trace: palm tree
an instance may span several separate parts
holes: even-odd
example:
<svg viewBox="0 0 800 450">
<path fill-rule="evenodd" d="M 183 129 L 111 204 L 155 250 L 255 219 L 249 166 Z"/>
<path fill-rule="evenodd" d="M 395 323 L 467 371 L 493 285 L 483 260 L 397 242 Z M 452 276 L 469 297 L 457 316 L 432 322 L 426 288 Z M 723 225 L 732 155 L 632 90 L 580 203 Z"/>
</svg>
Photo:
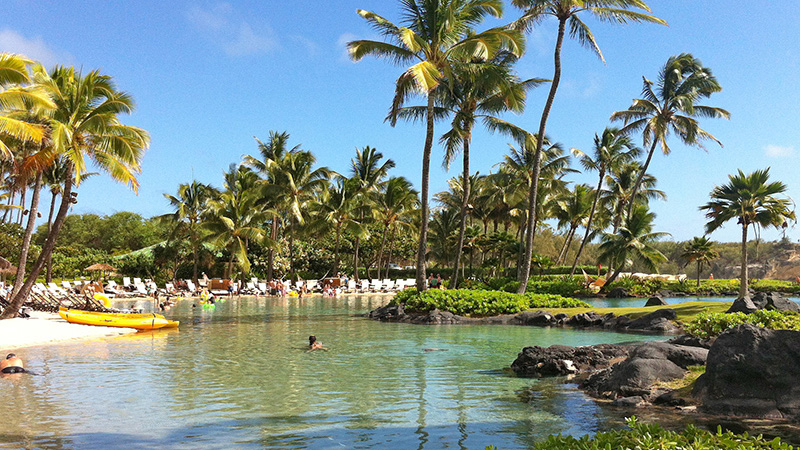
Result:
<svg viewBox="0 0 800 450">
<path fill-rule="evenodd" d="M 208 202 L 219 194 L 210 186 L 194 180 L 189 184 L 182 184 L 178 186 L 177 197 L 166 193 L 164 195 L 176 212 L 161 217 L 170 220 L 177 225 L 175 230 L 182 229 L 188 234 L 193 257 L 193 273 L 192 278 L 194 283 L 198 284 L 198 273 L 199 251 L 201 243 L 200 227 L 203 216 L 208 207 Z"/>
<path fill-rule="evenodd" d="M 605 286 L 609 286 L 624 268 L 637 262 L 643 265 L 652 272 L 657 271 L 657 264 L 666 260 L 665 256 L 656 248 L 652 244 L 660 238 L 669 234 L 661 232 L 652 232 L 652 222 L 655 217 L 654 213 L 648 211 L 645 205 L 637 205 L 634 209 L 634 213 L 626 219 L 624 226 L 620 227 L 616 234 L 604 234 L 603 241 L 599 247 L 599 261 L 615 268 L 613 273 L 606 282 Z"/>
<path fill-rule="evenodd" d="M 671 152 L 667 142 L 670 131 L 676 134 L 684 144 L 703 148 L 701 141 L 709 138 L 722 146 L 721 142 L 712 135 L 699 127 L 697 117 L 718 118 L 730 118 L 730 113 L 722 108 L 706 106 L 697 104 L 700 99 L 710 97 L 713 93 L 721 91 L 721 87 L 709 68 L 703 67 L 700 61 L 688 53 L 670 57 L 662 69 L 654 91 L 653 82 L 643 77 L 643 98 L 634 100 L 632 106 L 627 110 L 612 113 L 611 120 L 624 120 L 623 134 L 642 130 L 644 146 L 650 145 L 648 155 L 633 188 L 633 195 L 638 191 L 656 148 L 660 144 L 663 153 L 667 155 Z M 628 208 L 628 216 L 633 207 L 631 203 Z"/>
<path fill-rule="evenodd" d="M 389 115 L 391 125 L 395 125 L 400 107 L 410 95 L 416 92 L 427 97 L 426 118 L 426 137 L 423 151 L 421 189 L 421 211 L 422 217 L 417 258 L 417 287 L 419 291 L 426 289 L 425 261 L 429 213 L 428 196 L 430 160 L 434 136 L 434 91 L 443 79 L 453 80 L 452 67 L 456 61 L 465 61 L 472 58 L 491 59 L 499 51 L 507 49 L 518 57 L 523 51 L 524 43 L 519 32 L 501 27 L 493 28 L 477 34 L 472 30 L 488 16 L 501 17 L 503 4 L 501 0 L 399 0 L 403 13 L 401 27 L 377 14 L 359 9 L 358 14 L 369 22 L 377 31 L 391 42 L 360 40 L 349 42 L 348 47 L 352 59 L 358 61 L 368 55 L 389 59 L 398 64 L 417 63 L 407 68 L 397 81 L 394 100 Z"/>
<path fill-rule="evenodd" d="M 747 245 L 748 230 L 750 226 L 784 228 L 788 226 L 788 221 L 796 220 L 795 213 L 791 208 L 792 203 L 790 199 L 777 197 L 788 189 L 781 181 L 769 182 L 769 168 L 762 170 L 758 170 L 746 175 L 740 169 L 736 175 L 729 175 L 729 183 L 714 188 L 710 195 L 711 201 L 699 208 L 706 211 L 706 216 L 709 220 L 706 225 L 706 234 L 711 233 L 728 221 L 735 218 L 742 228 L 740 299 L 748 296 L 748 258 Z"/>
<path fill-rule="evenodd" d="M 519 133 L 514 126 L 496 116 L 507 111 L 521 113 L 524 109 L 527 90 L 547 81 L 542 79 L 533 79 L 521 81 L 513 72 L 513 65 L 518 59 L 505 51 L 489 61 L 472 61 L 453 64 L 453 80 L 438 86 L 436 93 L 440 106 L 437 116 L 452 115 L 451 128 L 439 139 L 445 146 L 444 166 L 447 170 L 458 152 L 462 150 L 462 178 L 461 183 L 465 190 L 460 207 L 460 227 L 451 283 L 451 288 L 456 288 L 458 283 L 458 269 L 461 263 L 462 250 L 466 225 L 470 184 L 470 146 L 476 121 L 480 119 L 491 130 L 498 130 L 508 133 Z M 399 116 L 405 118 L 420 119 L 425 117 L 426 107 L 410 107 L 399 110 Z"/>
<path fill-rule="evenodd" d="M 311 222 L 310 229 L 320 233 L 333 230 L 335 236 L 334 263 L 332 270 L 333 275 L 339 272 L 340 256 L 340 241 L 342 232 L 346 231 L 355 236 L 361 238 L 368 236 L 366 227 L 359 221 L 359 217 L 365 215 L 356 201 L 359 189 L 354 180 L 340 176 L 336 176 L 333 184 L 324 187 L 317 199 L 311 203 L 311 209 L 316 219 Z"/>
<path fill-rule="evenodd" d="M 533 176 L 534 181 L 529 196 L 529 216 L 535 214 L 538 184 L 538 163 L 541 154 L 538 149 L 543 149 L 543 141 L 546 131 L 546 125 L 561 77 L 561 49 L 568 21 L 570 28 L 570 36 L 597 54 L 599 58 L 605 62 L 601 51 L 591 31 L 579 16 L 589 14 L 602 21 L 623 24 L 630 22 L 648 22 L 666 25 L 665 21 L 647 13 L 652 12 L 643 0 L 592 0 L 591 2 L 583 0 L 511 0 L 514 5 L 524 10 L 523 16 L 514 25 L 519 29 L 528 30 L 548 16 L 556 18 L 558 22 L 557 38 L 554 53 L 554 73 L 549 94 L 543 110 L 538 131 L 537 151 L 534 156 L 536 171 Z M 527 287 L 533 250 L 533 223 L 529 223 L 526 231 L 527 236 L 522 270 L 518 271 L 520 284 L 519 293 L 524 293 Z M 630 11 L 632 7 L 646 12 Z"/>
<path fill-rule="evenodd" d="M 592 200 L 596 196 L 590 186 L 584 184 L 580 184 L 575 186 L 572 191 L 558 197 L 552 204 L 551 208 L 553 217 L 557 218 L 559 228 L 563 227 L 567 227 L 567 233 L 560 253 L 555 265 L 561 264 L 565 259 L 576 230 L 581 225 L 588 227 L 587 223 L 591 208 Z"/>
<path fill-rule="evenodd" d="M 606 176 L 605 183 L 607 188 L 602 190 L 600 201 L 601 205 L 609 210 L 612 224 L 612 234 L 615 234 L 624 221 L 626 213 L 631 203 L 647 205 L 650 200 L 657 199 L 666 200 L 666 195 L 663 191 L 655 189 L 658 180 L 648 173 L 643 177 L 641 185 L 634 198 L 633 187 L 640 170 L 639 162 L 630 162 L 610 171 Z"/>
<path fill-rule="evenodd" d="M 593 157 L 573 148 L 573 153 L 578 157 L 582 166 L 588 171 L 597 170 L 599 174 L 599 179 L 590 213 L 588 219 L 584 236 L 573 263 L 570 275 L 574 275 L 579 259 L 592 231 L 592 225 L 597 205 L 601 194 L 604 177 L 609 170 L 615 170 L 623 164 L 630 162 L 639 156 L 641 150 L 635 146 L 629 137 L 621 134 L 618 128 L 606 127 L 601 136 L 595 134 Z"/>
<path fill-rule="evenodd" d="M 385 269 L 388 275 L 388 264 L 391 260 L 391 255 L 393 248 L 395 235 L 398 230 L 410 230 L 412 223 L 410 219 L 416 212 L 418 204 L 418 194 L 412 187 L 411 183 L 405 177 L 392 177 L 387 180 L 377 197 L 375 206 L 376 218 L 383 226 L 383 234 L 378 256 L 378 278 L 381 278 L 381 268 Z M 388 238 L 390 248 L 389 257 L 384 261 L 384 250 Z"/>
<path fill-rule="evenodd" d="M 52 109 L 54 104 L 47 92 L 40 86 L 32 81 L 29 70 L 29 66 L 34 65 L 32 61 L 21 55 L 6 53 L 0 53 L 0 160 L 12 158 L 13 152 L 2 138 L 10 137 L 23 142 L 40 143 L 46 134 L 46 127 L 38 123 L 32 123 L 22 118 L 14 117 L 13 112 L 20 111 L 25 112 L 35 109 Z"/>
<path fill-rule="evenodd" d="M 263 184 L 267 186 L 279 182 L 275 175 L 281 172 L 280 168 L 286 165 L 286 158 L 289 154 L 303 151 L 299 144 L 289 149 L 288 144 L 290 135 L 286 132 L 269 131 L 269 138 L 266 143 L 254 137 L 258 145 L 260 158 L 249 155 L 243 155 L 243 164 L 253 169 L 265 178 Z M 281 203 L 282 197 L 264 195 L 259 201 L 259 205 L 265 208 L 278 210 L 287 205 Z M 275 249 L 269 247 L 268 255 L 267 279 L 272 280 L 274 273 Z M 271 239 L 277 241 L 279 228 L 280 217 L 276 215 L 271 220 Z"/>
<path fill-rule="evenodd" d="M 240 269 L 243 279 L 250 270 L 250 262 L 248 256 L 248 247 L 251 241 L 267 247 L 275 247 L 275 242 L 269 236 L 263 226 L 268 216 L 273 215 L 274 211 L 268 211 L 257 206 L 259 195 L 257 174 L 245 166 L 231 165 L 230 169 L 225 175 L 224 189 L 214 199 L 209 202 L 207 216 L 203 226 L 209 234 L 207 238 L 213 245 L 222 248 L 226 248 L 231 252 L 225 278 L 232 278 L 234 257 Z"/>
<path fill-rule="evenodd" d="M 149 134 L 140 128 L 122 124 L 117 116 L 133 111 L 133 99 L 129 94 L 117 90 L 112 78 L 96 70 L 83 75 L 72 68 L 57 66 L 48 73 L 39 65 L 34 70 L 34 80 L 53 100 L 56 107 L 49 112 L 49 123 L 52 139 L 52 151 L 56 156 L 65 156 L 67 171 L 61 203 L 51 230 L 43 245 L 39 256 L 23 285 L 11 301 L 11 305 L 0 314 L 0 319 L 14 317 L 28 295 L 54 246 L 70 205 L 77 200 L 73 194 L 73 187 L 85 176 L 87 159 L 116 180 L 128 185 L 135 191 L 139 190 L 136 175 L 140 169 L 140 162 L 145 150 L 149 145 Z"/>
<path fill-rule="evenodd" d="M 700 274 L 703 265 L 710 265 L 711 261 L 719 256 L 719 253 L 713 249 L 713 242 L 708 239 L 704 236 L 700 237 L 694 237 L 691 241 L 687 242 L 681 255 L 681 258 L 688 260 L 684 267 L 693 262 L 697 262 L 697 286 L 700 287 Z"/>
</svg>

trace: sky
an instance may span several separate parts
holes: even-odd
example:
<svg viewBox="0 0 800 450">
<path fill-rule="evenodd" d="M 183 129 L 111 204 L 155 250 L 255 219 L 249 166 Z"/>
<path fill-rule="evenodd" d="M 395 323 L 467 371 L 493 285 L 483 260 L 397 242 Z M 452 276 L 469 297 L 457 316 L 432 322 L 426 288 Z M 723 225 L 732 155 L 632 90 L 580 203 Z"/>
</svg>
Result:
<svg viewBox="0 0 800 450">
<path fill-rule="evenodd" d="M 356 63 L 348 58 L 344 44 L 353 39 L 380 39 L 355 10 L 370 10 L 398 23 L 401 15 L 396 0 L 191 1 L 140 0 L 133 2 L 4 0 L 0 28 L 0 51 L 22 53 L 48 66 L 69 64 L 86 71 L 100 69 L 136 99 L 137 110 L 122 121 L 149 130 L 153 142 L 143 161 L 138 195 L 102 175 L 83 182 L 73 213 L 109 214 L 132 210 L 146 217 L 171 212 L 163 193 L 175 193 L 179 184 L 195 180 L 220 186 L 223 172 L 245 154 L 258 154 L 254 137 L 266 140 L 270 130 L 289 132 L 291 146 L 299 144 L 316 155 L 319 164 L 346 174 L 355 149 L 370 145 L 397 163 L 391 174 L 406 177 L 419 187 L 425 130 L 423 125 L 399 123 L 395 128 L 383 121 L 393 96 L 394 82 L 404 69 L 388 61 L 369 58 Z M 676 241 L 702 235 L 705 217 L 698 207 L 707 202 L 713 186 L 727 183 L 729 174 L 771 167 L 771 178 L 787 183 L 789 197 L 800 200 L 800 89 L 800 8 L 773 0 L 649 0 L 653 13 L 668 22 L 668 27 L 651 24 L 612 25 L 587 18 L 607 63 L 573 41 L 565 41 L 562 53 L 562 80 L 547 124 L 547 134 L 565 147 L 591 151 L 592 139 L 608 125 L 611 112 L 626 109 L 641 92 L 643 76 L 653 80 L 670 55 L 691 53 L 711 69 L 724 89 L 702 103 L 730 110 L 732 120 L 702 119 L 701 126 L 724 143 L 707 142 L 704 149 L 688 147 L 671 138 L 671 155 L 655 154 L 650 171 L 669 200 L 650 204 L 656 215 L 656 230 L 670 233 Z M 521 78 L 552 78 L 556 23 L 550 19 L 527 35 L 527 52 L 516 67 Z M 473 170 L 488 174 L 508 150 L 508 138 L 477 130 L 471 148 Z M 529 130 L 537 130 L 549 84 L 530 91 L 525 113 L 503 117 Z M 442 149 L 436 146 L 432 156 L 431 193 L 446 189 L 447 179 L 461 172 L 457 162 L 448 173 L 441 167 Z M 741 229 L 732 222 L 710 236 L 716 241 L 740 241 Z M 521 14 L 507 2 L 503 18 L 486 22 L 486 27 L 506 24 Z M 596 185 L 596 172 L 569 177 L 573 182 Z M 780 231 L 764 230 L 762 239 L 780 239 Z M 786 232 L 791 241 L 800 241 L 800 227 Z M 446 123 L 437 125 L 437 136 L 445 131 Z"/>
</svg>

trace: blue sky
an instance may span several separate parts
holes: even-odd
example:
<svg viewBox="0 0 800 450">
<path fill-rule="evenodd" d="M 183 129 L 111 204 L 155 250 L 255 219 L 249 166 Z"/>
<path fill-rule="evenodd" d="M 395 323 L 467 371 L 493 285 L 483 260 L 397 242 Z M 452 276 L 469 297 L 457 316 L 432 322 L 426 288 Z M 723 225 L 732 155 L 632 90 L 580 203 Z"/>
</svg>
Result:
<svg viewBox="0 0 800 450">
<path fill-rule="evenodd" d="M 222 172 L 244 154 L 256 154 L 254 136 L 266 138 L 270 130 L 289 131 L 293 143 L 315 152 L 320 164 L 345 173 L 356 148 L 371 145 L 398 163 L 394 172 L 419 184 L 424 127 L 400 123 L 395 129 L 383 122 L 400 68 L 379 60 L 349 61 L 344 48 L 347 40 L 378 37 L 355 12 L 357 8 L 371 10 L 397 22 L 399 10 L 393 0 L 287 1 L 159 1 L 113 2 L 94 0 L 75 2 L 36 2 L 29 0 L 5 0 L 0 28 L 0 51 L 21 52 L 48 65 L 65 64 L 89 70 L 99 68 L 135 97 L 138 108 L 125 122 L 148 129 L 153 142 L 144 159 L 139 196 L 101 176 L 83 183 L 74 212 L 106 214 L 130 209 L 148 217 L 169 211 L 162 194 L 193 178 L 220 186 Z M 590 52 L 571 41 L 564 44 L 562 82 L 547 126 L 548 136 L 568 147 L 590 150 L 593 135 L 605 127 L 612 112 L 626 108 L 641 92 L 642 76 L 654 79 L 669 55 L 691 52 L 713 70 L 724 89 L 705 103 L 730 110 L 732 120 L 704 120 L 702 126 L 722 141 L 724 148 L 708 142 L 705 151 L 671 141 L 672 155 L 655 155 L 650 169 L 669 201 L 653 203 L 657 227 L 681 241 L 702 234 L 704 218 L 699 209 L 715 185 L 725 183 L 729 173 L 771 167 L 772 177 L 788 183 L 790 197 L 799 199 L 800 103 L 800 8 L 769 0 L 650 0 L 653 13 L 669 22 L 668 27 L 647 24 L 614 26 L 588 20 L 605 55 L 605 65 Z M 528 36 L 528 50 L 518 66 L 520 77 L 551 77 L 555 22 L 546 21 Z M 507 150 L 508 139 L 479 130 L 474 138 L 472 167 L 485 175 Z M 506 118 L 531 130 L 536 129 L 547 92 L 546 85 L 531 92 L 526 113 Z M 441 148 L 434 151 L 431 178 L 432 193 L 445 188 L 447 179 L 459 173 L 459 163 L 447 174 L 441 167 Z M 711 236 L 717 241 L 739 241 L 740 230 L 732 223 Z M 505 18 L 487 25 L 505 24 L 520 13 L 508 4 Z M 594 173 L 573 177 L 574 181 L 596 184 Z M 794 242 L 800 239 L 800 231 L 796 227 L 787 233 Z M 764 231 L 763 238 L 778 239 L 777 231 Z"/>
</svg>

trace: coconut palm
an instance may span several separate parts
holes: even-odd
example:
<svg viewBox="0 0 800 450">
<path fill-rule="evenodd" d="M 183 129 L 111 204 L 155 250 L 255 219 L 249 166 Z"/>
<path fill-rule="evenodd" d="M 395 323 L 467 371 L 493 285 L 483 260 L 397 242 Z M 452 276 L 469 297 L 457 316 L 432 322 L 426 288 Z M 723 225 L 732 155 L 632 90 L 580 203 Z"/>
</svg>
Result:
<svg viewBox="0 0 800 450">
<path fill-rule="evenodd" d="M 339 273 L 340 255 L 340 245 L 341 235 L 343 231 L 347 232 L 359 238 L 364 238 L 369 235 L 366 228 L 358 219 L 364 215 L 363 207 L 357 201 L 359 187 L 354 180 L 339 176 L 335 176 L 333 183 L 324 187 L 316 200 L 312 202 L 310 208 L 315 218 L 310 224 L 310 230 L 319 233 L 333 231 L 335 237 L 334 256 L 333 274 Z"/>
<path fill-rule="evenodd" d="M 666 257 L 656 248 L 652 244 L 660 238 L 668 235 L 668 233 L 658 232 L 652 232 L 652 222 L 656 215 L 648 211 L 645 205 L 637 205 L 634 209 L 634 214 L 627 218 L 616 234 L 604 234 L 603 241 L 599 247 L 599 261 L 615 268 L 613 273 L 606 282 L 606 286 L 613 282 L 624 268 L 636 263 L 643 265 L 652 272 L 657 272 L 657 264 L 666 261 Z"/>
<path fill-rule="evenodd" d="M 564 242 L 556 263 L 557 266 L 564 261 L 577 228 L 582 225 L 588 227 L 587 223 L 591 208 L 592 203 L 592 199 L 596 197 L 594 192 L 589 185 L 580 184 L 575 186 L 573 190 L 556 198 L 551 206 L 552 216 L 557 219 L 559 228 L 567 228 Z"/>
<path fill-rule="evenodd" d="M 583 239 L 574 259 L 570 275 L 574 275 L 579 259 L 592 231 L 592 225 L 597 205 L 601 195 L 603 182 L 607 172 L 618 168 L 623 164 L 630 162 L 639 156 L 641 150 L 635 146 L 629 137 L 621 134 L 617 128 L 607 127 L 600 136 L 595 133 L 593 155 L 592 157 L 574 148 L 573 153 L 579 160 L 584 169 L 588 171 L 597 170 L 599 174 L 599 179 Z"/>
<path fill-rule="evenodd" d="M 418 202 L 418 194 L 412 187 L 411 183 L 405 177 L 393 177 L 388 179 L 375 199 L 375 211 L 377 221 L 383 225 L 383 233 L 378 256 L 378 278 L 381 278 L 380 272 L 383 267 L 388 273 L 388 264 L 391 260 L 391 254 L 393 249 L 395 235 L 398 230 L 410 231 L 412 224 L 411 219 L 417 210 Z M 384 252 L 387 239 L 390 247 L 389 256 L 384 262 Z"/>
<path fill-rule="evenodd" d="M 719 256 L 719 253 L 713 249 L 713 242 L 704 236 L 700 237 L 695 237 L 684 246 L 684 250 L 681 255 L 687 262 L 684 266 L 696 261 L 697 267 L 697 286 L 700 287 L 700 275 L 703 265 L 710 265 L 710 262 Z"/>
<path fill-rule="evenodd" d="M 289 143 L 290 135 L 286 132 L 269 131 L 269 140 L 265 143 L 254 137 L 258 145 L 260 158 L 249 155 L 243 155 L 243 164 L 255 170 L 264 178 L 263 185 L 267 186 L 278 182 L 277 174 L 281 172 L 281 167 L 286 165 L 286 155 L 303 151 L 299 144 L 289 149 Z M 259 201 L 259 206 L 270 209 L 280 210 L 288 206 L 282 203 L 283 197 L 264 195 Z M 269 247 L 268 254 L 267 279 L 272 280 L 274 273 L 275 249 Z M 271 229 L 270 238 L 277 241 L 279 229 L 280 217 L 276 215 L 270 219 Z"/>
<path fill-rule="evenodd" d="M 543 140 L 545 136 L 547 120 L 561 79 L 561 50 L 568 22 L 570 36 L 595 53 L 605 62 L 601 51 L 590 29 L 579 17 L 589 14 L 601 21 L 622 24 L 630 22 L 648 22 L 666 25 L 666 22 L 650 14 L 651 10 L 643 0 L 511 0 L 514 5 L 524 10 L 523 16 L 515 22 L 515 28 L 528 30 L 548 16 L 556 18 L 558 22 L 558 28 L 554 56 L 554 72 L 549 93 L 542 114 L 537 135 L 538 139 L 535 149 L 543 149 Z M 533 223 L 528 223 L 527 236 L 522 270 L 518 273 L 520 284 L 519 293 L 524 293 L 527 287 L 533 250 Z M 536 171 L 529 195 L 529 212 L 531 216 L 535 214 L 538 184 L 538 162 L 541 154 L 538 150 L 534 156 Z M 631 11 L 635 8 L 645 12 Z"/>
<path fill-rule="evenodd" d="M 667 156 L 671 150 L 667 142 L 670 132 L 675 133 L 683 144 L 702 147 L 702 140 L 712 140 L 723 146 L 719 140 L 699 126 L 697 118 L 729 118 L 731 113 L 721 108 L 701 105 L 697 102 L 722 89 L 710 69 L 703 66 L 701 62 L 690 54 L 683 54 L 670 57 L 660 72 L 655 88 L 653 82 L 643 77 L 643 98 L 635 99 L 629 109 L 612 113 L 611 120 L 624 120 L 623 134 L 642 130 L 644 146 L 650 146 L 646 160 L 639 173 L 632 195 L 636 194 L 647 171 L 656 148 L 659 144 L 663 153 Z M 628 212 L 628 216 L 633 207 L 631 203 Z"/>
<path fill-rule="evenodd" d="M 149 134 L 140 128 L 122 124 L 118 116 L 133 111 L 134 106 L 132 97 L 127 93 L 117 90 L 112 78 L 95 70 L 84 75 L 71 68 L 57 66 L 48 73 L 40 65 L 34 69 L 34 80 L 53 100 L 55 108 L 50 111 L 48 125 L 51 131 L 53 154 L 65 157 L 67 171 L 61 203 L 51 230 L 42 247 L 40 254 L 24 284 L 11 301 L 11 305 L 0 314 L 0 319 L 13 317 L 26 299 L 48 256 L 52 251 L 70 205 L 76 201 L 73 190 L 87 172 L 87 160 L 91 161 L 102 171 L 107 173 L 115 180 L 130 186 L 135 191 L 139 190 L 136 175 L 140 169 L 140 162 L 145 150 L 149 145 Z"/>
<path fill-rule="evenodd" d="M 610 171 L 606 176 L 605 182 L 606 188 L 601 192 L 600 203 L 607 210 L 611 217 L 612 229 L 612 234 L 615 234 L 624 221 L 626 213 L 631 203 L 647 205 L 650 200 L 657 199 L 666 200 L 666 194 L 662 191 L 655 188 L 658 179 L 648 173 L 642 178 L 642 182 L 634 197 L 633 188 L 641 168 L 637 162 L 630 162 Z"/>
<path fill-rule="evenodd" d="M 182 230 L 188 234 L 193 260 L 193 273 L 192 278 L 194 283 L 198 284 L 198 273 L 199 251 L 201 243 L 201 223 L 208 206 L 209 201 L 216 197 L 218 193 L 210 186 L 194 180 L 190 183 L 179 185 L 176 197 L 165 192 L 164 196 L 169 202 L 171 207 L 175 209 L 174 213 L 161 216 L 176 224 L 176 230 Z"/>
<path fill-rule="evenodd" d="M 711 233 L 731 219 L 736 219 L 742 228 L 740 298 L 746 297 L 748 293 L 748 258 L 747 243 L 749 226 L 784 228 L 788 226 L 788 222 L 796 220 L 795 213 L 792 207 L 792 202 L 789 198 L 780 196 L 787 190 L 787 186 L 779 181 L 769 182 L 769 168 L 762 170 L 757 170 L 749 174 L 744 174 L 740 169 L 736 175 L 729 175 L 729 182 L 722 186 L 715 187 L 710 194 L 712 200 L 699 208 L 706 211 L 706 216 L 709 220 L 706 225 L 706 233 Z"/>
<path fill-rule="evenodd" d="M 203 227 L 208 234 L 206 240 L 216 247 L 229 249 L 230 257 L 224 278 L 232 278 L 234 258 L 241 271 L 242 279 L 250 272 L 250 264 L 248 253 L 248 247 L 251 241 L 266 247 L 277 246 L 263 226 L 268 216 L 275 213 L 256 206 L 261 193 L 258 187 L 258 175 L 250 169 L 244 166 L 231 165 L 230 170 L 224 174 L 224 189 L 213 199 L 209 203 Z"/>
<path fill-rule="evenodd" d="M 32 80 L 29 68 L 34 63 L 22 55 L 6 53 L 0 53 L 0 160 L 12 158 L 13 152 L 6 142 L 5 138 L 13 138 L 23 142 L 39 143 L 46 135 L 47 128 L 39 123 L 32 123 L 23 118 L 15 117 L 12 113 L 18 111 L 26 112 L 35 109 L 51 109 L 55 106 L 48 92 Z"/>
<path fill-rule="evenodd" d="M 389 59 L 398 64 L 416 63 L 409 67 L 397 80 L 394 100 L 389 115 L 391 124 L 395 125 L 399 110 L 408 97 L 415 92 L 427 96 L 426 117 L 426 137 L 423 149 L 421 189 L 421 211 L 422 217 L 417 258 L 417 288 L 421 291 L 426 289 L 425 261 L 429 213 L 428 196 L 430 159 L 434 136 L 434 109 L 435 97 L 432 93 L 443 80 L 453 80 L 452 67 L 455 62 L 478 58 L 485 60 L 493 58 L 498 51 L 507 49 L 517 57 L 522 54 L 524 43 L 519 32 L 501 27 L 493 28 L 476 34 L 473 29 L 488 16 L 501 17 L 503 4 L 501 0 L 398 0 L 403 11 L 401 27 L 375 13 L 363 10 L 356 11 L 390 42 L 363 40 L 348 42 L 348 48 L 352 59 L 357 61 L 368 55 Z"/>
</svg>

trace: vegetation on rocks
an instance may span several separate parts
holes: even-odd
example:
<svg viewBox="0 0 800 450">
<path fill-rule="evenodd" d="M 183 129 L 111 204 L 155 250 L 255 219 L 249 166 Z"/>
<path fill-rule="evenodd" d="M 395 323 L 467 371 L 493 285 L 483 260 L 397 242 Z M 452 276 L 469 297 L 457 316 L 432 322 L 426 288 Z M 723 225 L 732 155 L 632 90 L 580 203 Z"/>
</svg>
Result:
<svg viewBox="0 0 800 450">
<path fill-rule="evenodd" d="M 740 312 L 734 313 L 704 312 L 697 315 L 687 326 L 687 332 L 694 336 L 705 339 L 712 338 L 740 324 L 748 323 L 770 329 L 781 330 L 779 329 L 800 330 L 800 315 L 794 312 L 786 311 L 759 310 L 751 314 L 745 314 Z"/>
<path fill-rule="evenodd" d="M 419 293 L 414 289 L 406 289 L 395 296 L 391 304 L 404 304 L 407 310 L 412 311 L 424 312 L 436 309 L 447 311 L 460 315 L 469 316 L 490 316 L 504 314 L 512 314 L 535 308 L 553 308 L 590 307 L 590 305 L 577 299 L 547 294 L 515 294 L 498 291 L 474 290 L 461 289 L 453 290 L 440 290 L 432 289 Z"/>
</svg>

